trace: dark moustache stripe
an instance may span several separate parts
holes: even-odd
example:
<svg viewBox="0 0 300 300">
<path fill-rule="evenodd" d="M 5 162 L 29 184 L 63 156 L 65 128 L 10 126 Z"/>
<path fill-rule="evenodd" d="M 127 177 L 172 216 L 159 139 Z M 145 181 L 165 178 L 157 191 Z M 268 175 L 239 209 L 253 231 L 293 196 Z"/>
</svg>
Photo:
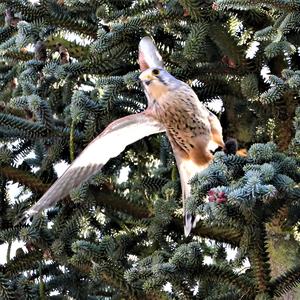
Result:
<svg viewBox="0 0 300 300">
<path fill-rule="evenodd" d="M 167 85 L 165 81 L 163 80 L 161 76 L 157 76 L 158 79 L 162 84 Z"/>
</svg>

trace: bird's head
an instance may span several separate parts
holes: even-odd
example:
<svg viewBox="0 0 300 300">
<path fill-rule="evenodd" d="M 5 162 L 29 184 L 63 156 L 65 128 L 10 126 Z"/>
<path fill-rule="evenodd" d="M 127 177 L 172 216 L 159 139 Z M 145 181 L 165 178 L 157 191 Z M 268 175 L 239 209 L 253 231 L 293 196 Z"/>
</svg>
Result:
<svg viewBox="0 0 300 300">
<path fill-rule="evenodd" d="M 161 94 L 173 89 L 177 87 L 179 82 L 177 82 L 179 81 L 164 69 L 160 67 L 152 67 L 154 68 L 149 68 L 142 72 L 139 77 L 148 93 L 154 97 L 154 98 L 158 98 Z"/>
<path fill-rule="evenodd" d="M 160 67 L 153 67 L 155 68 L 150 68 L 142 72 L 139 77 L 145 87 L 157 87 L 155 88 L 162 87 L 171 87 L 175 84 L 177 83 L 177 79 L 174 77 L 164 69 Z"/>
</svg>

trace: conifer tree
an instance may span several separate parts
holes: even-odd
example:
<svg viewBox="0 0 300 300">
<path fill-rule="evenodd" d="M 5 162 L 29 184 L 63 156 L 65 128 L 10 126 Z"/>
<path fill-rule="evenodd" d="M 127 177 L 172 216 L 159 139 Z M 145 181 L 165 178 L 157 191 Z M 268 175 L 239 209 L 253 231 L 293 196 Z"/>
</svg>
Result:
<svg viewBox="0 0 300 300">
<path fill-rule="evenodd" d="M 300 150 L 300 56 L 300 2 L 296 0 L 251 1 L 247 0 L 143 0 L 139 1 L 127 0 L 3 0 L 0 4 L 0 198 L 0 243 L 8 243 L 7 262 L 0 266 L 0 299 L 264 299 L 272 299 L 289 296 L 298 299 L 296 288 L 300 282 L 299 250 L 300 186 L 299 158 Z M 192 195 L 186 207 L 189 211 L 200 216 L 200 220 L 188 238 L 184 238 L 180 184 L 178 174 L 169 142 L 164 134 L 146 138 L 130 146 L 120 155 L 112 160 L 97 174 L 74 190 L 55 207 L 25 223 L 14 224 L 25 210 L 35 203 L 57 178 L 55 167 L 61 160 L 70 163 L 112 120 L 144 110 L 147 102 L 138 78 L 140 70 L 137 61 L 138 42 L 146 34 L 153 37 L 165 62 L 166 69 L 177 78 L 190 84 L 202 102 L 214 111 L 216 101 L 222 101 L 224 107 L 218 112 L 226 138 L 237 138 L 240 148 L 248 149 L 245 155 L 217 152 L 211 165 L 192 179 Z M 9 197 L 10 182 L 18 183 L 20 193 L 14 200 Z M 25 246 L 10 254 L 11 244 L 18 239 Z M 228 249 L 237 250 L 237 255 L 231 260 L 227 259 Z M 128 179 L 120 183 L 120 174 L 128 169 Z"/>
</svg>

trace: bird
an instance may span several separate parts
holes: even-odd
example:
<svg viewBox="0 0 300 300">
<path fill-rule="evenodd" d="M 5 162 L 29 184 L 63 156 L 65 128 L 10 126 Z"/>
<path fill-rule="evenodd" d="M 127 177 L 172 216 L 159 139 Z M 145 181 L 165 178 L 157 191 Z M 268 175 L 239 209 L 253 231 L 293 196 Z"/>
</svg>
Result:
<svg viewBox="0 0 300 300">
<path fill-rule="evenodd" d="M 184 82 L 177 79 L 166 70 L 161 56 L 152 39 L 147 36 L 142 38 L 139 44 L 139 51 L 138 60 L 141 72 L 139 76 L 148 102 L 147 108 L 142 112 L 134 114 L 118 119 L 107 126 L 107 128 L 89 144 L 73 162 L 65 172 L 34 205 L 25 212 L 25 216 L 29 218 L 54 205 L 61 199 L 68 195 L 72 189 L 100 170 L 108 160 L 120 154 L 126 146 L 150 135 L 164 132 L 168 136 L 179 172 L 181 185 L 184 215 L 184 233 L 187 237 L 197 222 L 197 217 L 186 211 L 186 202 L 191 193 L 190 179 L 196 174 L 207 168 L 213 157 L 212 151 L 218 147 L 224 148 L 224 144 L 221 125 L 217 117 L 200 102 L 196 94 L 190 86 Z"/>
</svg>

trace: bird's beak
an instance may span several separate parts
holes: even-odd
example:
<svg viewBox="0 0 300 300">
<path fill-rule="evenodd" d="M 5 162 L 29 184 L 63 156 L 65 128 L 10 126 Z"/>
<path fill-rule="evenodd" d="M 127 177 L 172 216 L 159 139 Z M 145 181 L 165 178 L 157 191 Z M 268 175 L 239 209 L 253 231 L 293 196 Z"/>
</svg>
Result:
<svg viewBox="0 0 300 300">
<path fill-rule="evenodd" d="M 141 73 L 139 77 L 140 80 L 147 85 L 149 85 L 154 78 L 155 80 L 155 77 L 149 72 L 145 71 Z"/>
</svg>

